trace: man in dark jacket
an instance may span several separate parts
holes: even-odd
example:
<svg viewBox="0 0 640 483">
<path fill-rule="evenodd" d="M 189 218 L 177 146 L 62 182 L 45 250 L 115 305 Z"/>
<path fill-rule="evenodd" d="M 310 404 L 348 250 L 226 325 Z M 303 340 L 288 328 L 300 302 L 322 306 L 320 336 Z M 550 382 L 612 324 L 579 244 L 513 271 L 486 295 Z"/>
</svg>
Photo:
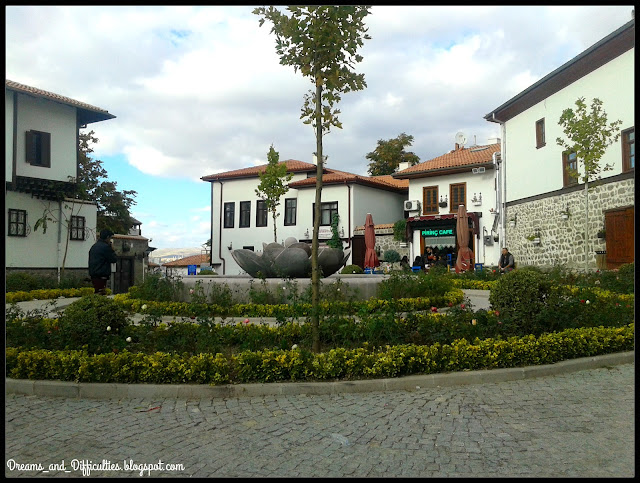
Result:
<svg viewBox="0 0 640 483">
<path fill-rule="evenodd" d="M 509 252 L 507 247 L 502 248 L 502 254 L 499 260 L 498 267 L 501 273 L 505 273 L 509 272 L 515 268 L 514 258 L 512 254 Z"/>
<path fill-rule="evenodd" d="M 89 252 L 89 274 L 91 278 L 95 293 L 104 295 L 107 282 L 111 273 L 111 264 L 117 262 L 117 256 L 110 243 L 111 238 L 114 233 L 107 229 L 100 231 L 100 237 L 92 247 Z"/>
</svg>

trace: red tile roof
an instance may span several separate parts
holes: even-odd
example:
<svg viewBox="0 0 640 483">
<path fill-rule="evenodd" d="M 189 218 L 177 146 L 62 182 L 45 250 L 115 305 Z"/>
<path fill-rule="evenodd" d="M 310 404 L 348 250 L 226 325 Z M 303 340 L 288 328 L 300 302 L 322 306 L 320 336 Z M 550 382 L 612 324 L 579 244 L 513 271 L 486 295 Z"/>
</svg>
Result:
<svg viewBox="0 0 640 483">
<path fill-rule="evenodd" d="M 391 175 L 368 177 L 331 169 L 327 169 L 322 178 L 323 185 L 338 184 L 346 184 L 350 183 L 366 185 L 381 189 L 404 192 L 408 190 L 408 180 L 395 180 Z M 289 186 L 293 188 L 298 188 L 315 186 L 316 182 L 316 176 L 290 183 Z"/>
<path fill-rule="evenodd" d="M 201 178 L 204 181 L 216 181 L 222 179 L 247 178 L 257 177 L 266 170 L 267 164 L 239 169 L 205 176 Z M 278 163 L 281 164 L 286 164 L 288 172 L 294 173 L 305 172 L 314 172 L 318 169 L 315 164 L 294 160 L 288 160 Z"/>
<path fill-rule="evenodd" d="M 114 118 L 116 117 L 107 111 L 107 110 L 51 92 L 25 85 L 6 79 L 6 87 L 7 89 L 47 99 L 76 107 L 100 114 L 91 116 L 97 120 L 104 120 Z"/>
<path fill-rule="evenodd" d="M 492 162 L 492 156 L 494 152 L 500 152 L 500 143 L 482 146 L 472 146 L 468 148 L 461 148 L 424 162 L 420 163 L 398 172 L 393 175 L 394 178 L 403 178 L 407 175 L 414 175 L 424 173 L 426 174 L 436 170 L 443 170 L 449 168 L 471 167 L 478 165 L 485 165 Z"/>
<path fill-rule="evenodd" d="M 205 254 L 195 255 L 176 260 L 162 264 L 167 267 L 185 267 L 189 265 L 193 265 L 210 264 L 210 253 Z"/>
</svg>

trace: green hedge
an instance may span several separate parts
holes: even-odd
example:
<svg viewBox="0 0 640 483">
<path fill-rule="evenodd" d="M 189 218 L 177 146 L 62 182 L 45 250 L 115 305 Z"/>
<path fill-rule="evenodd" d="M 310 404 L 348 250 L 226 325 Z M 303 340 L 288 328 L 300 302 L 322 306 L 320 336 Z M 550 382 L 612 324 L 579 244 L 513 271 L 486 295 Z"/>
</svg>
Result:
<svg viewBox="0 0 640 483">
<path fill-rule="evenodd" d="M 6 303 L 8 304 L 33 300 L 44 300 L 60 298 L 79 297 L 94 294 L 94 287 L 84 287 L 82 288 L 56 289 L 49 289 L 25 291 L 19 291 L 6 293 Z M 107 289 L 107 294 L 111 293 L 110 289 Z"/>
<path fill-rule="evenodd" d="M 130 298 L 128 294 L 117 294 L 113 300 L 127 310 L 140 313 L 151 313 L 162 316 L 174 316 L 195 317 L 199 316 L 254 317 L 275 317 L 281 319 L 293 317 L 305 317 L 311 315 L 312 305 L 307 303 L 285 304 L 235 304 L 231 305 L 205 304 L 182 302 L 163 302 L 143 300 Z M 336 313 L 348 315 L 377 312 L 392 308 L 399 312 L 404 312 L 420 310 L 429 310 L 433 307 L 442 307 L 460 303 L 464 297 L 462 290 L 456 288 L 438 296 L 392 300 L 372 299 L 365 301 L 337 302 L 322 302 L 319 307 L 322 314 Z"/>
<path fill-rule="evenodd" d="M 178 383 L 217 384 L 261 382 L 376 378 L 455 371 L 513 367 L 554 363 L 562 360 L 630 350 L 634 348 L 634 323 L 616 329 L 601 327 L 573 329 L 537 336 L 512 337 L 508 339 L 477 339 L 472 342 L 462 339 L 446 345 L 435 344 L 428 346 L 410 344 L 393 346 L 350 349 L 340 348 L 317 354 L 297 349 L 284 350 L 246 351 L 235 355 L 211 354 L 186 355 L 161 353 L 148 354 L 126 352 L 93 355 L 80 351 L 52 351 L 44 350 L 24 351 L 19 348 L 6 348 L 6 376 L 15 379 L 59 380 L 81 382 L 140 383 L 173 384 Z"/>
</svg>

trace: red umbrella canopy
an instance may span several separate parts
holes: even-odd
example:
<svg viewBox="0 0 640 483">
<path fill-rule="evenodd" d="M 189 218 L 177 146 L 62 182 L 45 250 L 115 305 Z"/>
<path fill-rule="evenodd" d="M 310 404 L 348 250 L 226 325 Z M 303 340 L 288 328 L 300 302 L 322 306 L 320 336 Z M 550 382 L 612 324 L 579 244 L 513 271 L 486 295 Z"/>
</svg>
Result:
<svg viewBox="0 0 640 483">
<path fill-rule="evenodd" d="M 468 215 L 464 205 L 459 205 L 458 209 L 457 218 L 456 231 L 458 246 L 459 248 L 455 266 L 456 272 L 466 271 L 471 269 L 474 258 L 473 252 L 469 247 L 469 238 Z"/>
<path fill-rule="evenodd" d="M 375 249 L 375 230 L 372 216 L 369 212 L 366 216 L 365 225 L 365 230 L 364 234 L 366 251 L 365 250 L 364 267 L 367 268 L 374 268 L 380 266 L 380 263 L 377 256 Z"/>
</svg>

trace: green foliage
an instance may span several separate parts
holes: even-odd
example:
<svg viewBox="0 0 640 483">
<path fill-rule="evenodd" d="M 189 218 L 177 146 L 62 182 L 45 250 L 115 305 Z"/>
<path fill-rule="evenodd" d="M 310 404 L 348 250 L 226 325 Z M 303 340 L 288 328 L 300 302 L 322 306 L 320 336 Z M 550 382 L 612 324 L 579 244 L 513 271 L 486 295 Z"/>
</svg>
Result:
<svg viewBox="0 0 640 483">
<path fill-rule="evenodd" d="M 286 164 L 279 162 L 279 154 L 272 145 L 267 155 L 268 163 L 264 172 L 259 174 L 260 182 L 255 192 L 257 196 L 264 200 L 268 211 L 272 213 L 274 232 L 274 242 L 277 242 L 276 219 L 279 215 L 277 208 L 280 204 L 280 198 L 288 192 L 289 188 L 287 183 L 292 179 L 294 173 L 288 173 Z"/>
<path fill-rule="evenodd" d="M 394 236 L 394 240 L 403 242 L 407 242 L 406 225 L 406 219 L 400 219 L 394 223 L 393 232 Z"/>
<path fill-rule="evenodd" d="M 517 323 L 522 324 L 523 330 L 528 330 L 533 326 L 545 307 L 552 290 L 552 285 L 548 277 L 543 274 L 541 270 L 534 267 L 525 267 L 502 275 L 495 283 L 490 293 L 489 300 L 491 306 L 503 315 L 514 319 Z"/>
<path fill-rule="evenodd" d="M 46 289 L 26 291 L 19 291 L 7 293 L 5 299 L 6 303 L 13 303 L 32 300 L 42 300 L 62 298 L 79 297 L 94 294 L 94 287 L 83 287 L 81 288 L 59 289 Z M 110 296 L 111 290 L 106 288 L 106 294 Z"/>
<path fill-rule="evenodd" d="M 128 293 L 131 298 L 138 299 L 156 301 L 178 301 L 184 285 L 179 277 L 164 277 L 159 274 L 147 274 L 141 286 L 133 286 L 129 288 Z"/>
<path fill-rule="evenodd" d="M 390 249 L 391 250 L 386 250 L 384 253 L 384 261 L 390 263 L 400 262 L 401 258 L 399 254 L 396 250 Z"/>
<path fill-rule="evenodd" d="M 371 176 L 390 175 L 396 171 L 400 163 L 408 162 L 411 167 L 419 162 L 419 158 L 414 152 L 405 152 L 405 147 L 413 145 L 414 136 L 402 133 L 395 138 L 387 140 L 378 140 L 376 149 L 366 155 L 366 159 L 370 160 L 368 172 Z"/>
<path fill-rule="evenodd" d="M 20 291 L 25 292 L 37 290 L 54 289 L 67 289 L 89 287 L 93 287 L 87 278 L 67 273 L 61 277 L 60 284 L 55 277 L 48 276 L 34 275 L 27 272 L 8 272 L 5 278 L 5 290 L 7 293 Z"/>
<path fill-rule="evenodd" d="M 21 291 L 28 291 L 40 289 L 49 289 L 56 288 L 57 282 L 53 277 L 40 277 L 24 272 L 10 272 L 6 274 L 5 283 L 5 288 L 6 292 Z"/>
<path fill-rule="evenodd" d="M 340 273 L 343 274 L 362 274 L 365 272 L 364 271 L 360 266 L 356 265 L 347 265 L 342 269 Z"/>
<path fill-rule="evenodd" d="M 67 348 L 74 350 L 86 347 L 89 352 L 96 353 L 110 351 L 118 342 L 120 334 L 129 323 L 126 315 L 122 308 L 110 298 L 98 295 L 85 296 L 69 305 L 64 311 L 58 322 L 62 344 Z"/>
<path fill-rule="evenodd" d="M 525 365 L 553 364 L 562 360 L 632 350 L 634 346 L 634 323 L 619 328 L 603 327 L 572 329 L 537 336 L 530 335 L 505 339 L 458 339 L 448 344 L 423 345 L 410 343 L 391 346 L 365 346 L 351 349 L 337 348 L 314 354 L 302 348 L 272 349 L 241 352 L 237 354 L 209 353 L 189 354 L 160 352 L 148 354 L 125 351 L 94 355 L 78 351 L 25 350 L 9 346 L 6 351 L 6 377 L 17 379 L 58 380 L 80 382 L 177 384 L 181 383 L 218 384 L 312 380 L 383 378 L 454 371 L 517 367 Z"/>
<path fill-rule="evenodd" d="M 588 112 L 584 97 L 580 97 L 575 102 L 576 110 L 568 108 L 563 111 L 558 123 L 563 129 L 567 140 L 558 137 L 556 141 L 559 146 L 563 147 L 566 152 L 572 152 L 576 153 L 578 161 L 584 165 L 584 171 L 581 182 L 586 183 L 595 179 L 599 178 L 600 172 L 613 169 L 611 165 L 607 164 L 600 166 L 600 160 L 609 146 L 618 140 L 620 136 L 619 127 L 623 122 L 619 120 L 607 124 L 607 115 L 602 107 L 603 102 L 596 97 L 592 101 L 590 112 Z M 577 178 L 579 173 L 574 170 L 568 170 L 571 176 Z"/>
<path fill-rule="evenodd" d="M 93 130 L 79 134 L 79 177 L 77 181 L 77 191 L 75 197 L 78 199 L 92 201 L 97 203 L 97 230 L 98 234 L 102 229 L 109 229 L 115 233 L 127 234 L 132 225 L 132 220 L 130 212 L 132 206 L 136 204 L 135 199 L 136 191 L 130 190 L 118 191 L 116 182 L 107 180 L 108 173 L 102 166 L 102 161 L 94 159 L 89 156 L 93 151 L 92 145 L 98 142 Z"/>
<path fill-rule="evenodd" d="M 343 243 L 338 232 L 339 222 L 340 218 L 338 213 L 334 213 L 331 223 L 332 238 L 327 241 L 327 245 L 332 248 L 343 250 Z"/>
<path fill-rule="evenodd" d="M 453 279 L 445 272 L 430 271 L 429 273 L 407 273 L 406 272 L 392 272 L 389 278 L 379 283 L 377 290 L 377 297 L 383 300 L 393 300 L 402 298 L 425 297 L 430 297 L 448 292 L 454 288 Z"/>
</svg>

